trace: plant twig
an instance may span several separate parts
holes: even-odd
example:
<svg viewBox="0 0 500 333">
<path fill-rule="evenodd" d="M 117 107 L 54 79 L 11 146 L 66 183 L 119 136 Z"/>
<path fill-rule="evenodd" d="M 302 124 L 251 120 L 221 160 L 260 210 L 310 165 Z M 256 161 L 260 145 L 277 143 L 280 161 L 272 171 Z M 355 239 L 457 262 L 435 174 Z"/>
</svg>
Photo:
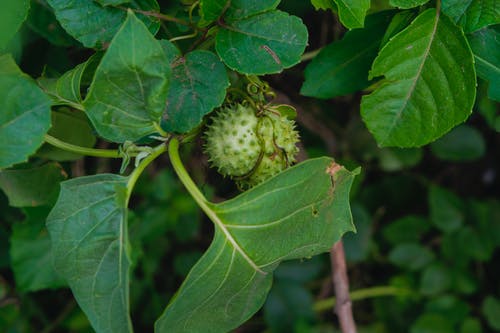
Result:
<svg viewBox="0 0 500 333">
<path fill-rule="evenodd" d="M 335 306 L 334 311 L 337 315 L 342 333 L 357 333 L 352 311 L 352 304 L 349 293 L 349 285 L 343 243 L 341 240 L 335 243 L 330 252 L 332 271 L 332 275 L 336 299 L 337 300 Z"/>
<path fill-rule="evenodd" d="M 153 17 L 163 21 L 167 21 L 172 22 L 189 27 L 193 27 L 192 23 L 175 17 L 170 15 L 165 14 L 154 11 L 148 11 L 137 9 L 130 9 L 134 12 L 142 14 L 146 16 Z M 118 7 L 125 10 L 130 10 L 128 9 L 130 8 Z"/>
</svg>

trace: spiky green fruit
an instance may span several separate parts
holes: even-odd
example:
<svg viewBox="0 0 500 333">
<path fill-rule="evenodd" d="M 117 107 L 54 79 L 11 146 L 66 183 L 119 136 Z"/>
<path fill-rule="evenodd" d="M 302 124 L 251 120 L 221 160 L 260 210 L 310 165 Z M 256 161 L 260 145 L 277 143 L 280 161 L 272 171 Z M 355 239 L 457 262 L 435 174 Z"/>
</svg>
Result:
<svg viewBox="0 0 500 333">
<path fill-rule="evenodd" d="M 264 181 L 288 167 L 294 162 L 299 149 L 295 146 L 299 139 L 298 133 L 295 129 L 295 122 L 270 110 L 265 110 L 257 115 L 253 108 L 239 104 L 234 106 L 223 108 L 212 117 L 211 123 L 205 133 L 205 151 L 209 157 L 209 161 L 222 175 L 231 177 L 243 188 L 249 188 Z"/>
</svg>

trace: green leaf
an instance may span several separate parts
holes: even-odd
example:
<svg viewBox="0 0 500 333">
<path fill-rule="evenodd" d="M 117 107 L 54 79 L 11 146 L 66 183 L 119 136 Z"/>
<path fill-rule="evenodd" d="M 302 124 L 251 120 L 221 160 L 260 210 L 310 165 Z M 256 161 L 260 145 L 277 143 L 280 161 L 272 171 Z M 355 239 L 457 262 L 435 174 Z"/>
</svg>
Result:
<svg viewBox="0 0 500 333">
<path fill-rule="evenodd" d="M 216 34 L 216 48 L 217 52 L 226 65 L 232 69 L 244 74 L 251 74 L 260 75 L 280 72 L 284 69 L 292 66 L 298 63 L 307 43 L 307 29 L 299 18 L 280 11 L 274 10 L 229 23 Z"/>
<path fill-rule="evenodd" d="M 0 11 L 0 52 L 4 49 L 26 19 L 30 6 L 29 0 L 2 0 L 2 8 Z"/>
<path fill-rule="evenodd" d="M 348 233 L 343 236 L 343 241 L 345 252 L 346 261 L 353 263 L 354 262 L 359 262 L 367 259 L 372 245 L 372 218 L 364 206 L 357 204 L 352 204 L 352 212 L 354 224 L 356 227 L 356 233 Z"/>
<path fill-rule="evenodd" d="M 406 9 L 415 7 L 420 6 L 428 2 L 430 0 L 390 0 L 389 2 L 391 6 L 397 7 L 402 9 Z"/>
<path fill-rule="evenodd" d="M 393 11 L 386 11 L 381 13 L 373 15 L 367 17 L 365 28 L 348 31 L 340 41 L 334 42 L 325 47 L 312 61 L 305 69 L 305 81 L 300 91 L 302 95 L 320 98 L 331 98 L 352 93 L 369 86 L 368 73 L 372 63 L 376 56 L 385 33 L 394 13 Z"/>
<path fill-rule="evenodd" d="M 469 161 L 478 159 L 482 157 L 486 150 L 486 143 L 480 131 L 468 125 L 460 125 L 441 138 L 431 144 L 431 150 L 434 155 L 443 160 L 452 161 Z"/>
<path fill-rule="evenodd" d="M 441 249 L 444 256 L 455 262 L 466 263 L 472 259 L 483 262 L 490 260 L 491 257 L 495 248 L 495 244 L 489 239 L 480 234 L 476 229 L 466 225 L 461 227 L 455 232 L 447 234 L 443 238 Z M 467 243 L 467 246 L 462 245 Z"/>
<path fill-rule="evenodd" d="M 474 54 L 475 63 L 477 75 L 483 79 L 489 81 L 488 97 L 500 103 L 500 52 L 498 51 L 500 48 L 500 26 L 496 26 L 494 27 L 482 29 L 468 36 L 469 43 Z"/>
<path fill-rule="evenodd" d="M 220 61 L 218 57 L 212 52 L 202 50 L 198 50 L 189 53 L 182 57 L 177 59 L 171 64 L 172 70 L 172 75 L 170 87 L 168 94 L 166 112 L 164 115 L 165 120 L 163 126 L 168 132 L 186 133 L 201 123 L 202 118 L 216 107 L 220 106 L 224 100 L 229 82 L 225 66 Z"/>
<path fill-rule="evenodd" d="M 343 25 L 349 29 L 361 28 L 365 26 L 364 25 L 365 16 L 367 12 L 370 7 L 370 0 L 310 0 L 316 10 L 322 9 L 326 10 L 329 9 L 338 14 L 340 21 Z"/>
<path fill-rule="evenodd" d="M 26 22 L 30 28 L 32 30 L 47 40 L 52 44 L 59 46 L 69 46 L 80 45 L 77 41 L 70 36 L 61 26 L 57 20 L 51 7 L 43 0 L 31 0 L 31 8 Z"/>
<path fill-rule="evenodd" d="M 490 295 L 491 296 L 487 296 L 482 305 L 482 312 L 486 318 L 487 321 L 490 327 L 496 330 L 500 330 L 500 300 Z"/>
<path fill-rule="evenodd" d="M 360 28 L 364 26 L 364 22 L 366 13 L 370 7 L 370 0 L 334 0 L 337 6 L 339 18 L 342 24 L 349 29 Z"/>
<path fill-rule="evenodd" d="M 52 127 L 48 132 L 49 135 L 68 143 L 82 147 L 92 148 L 96 142 L 96 138 L 86 116 L 83 112 L 69 110 L 60 108 L 57 112 L 52 112 Z M 70 161 L 82 158 L 82 155 L 74 153 L 58 148 L 46 143 L 36 152 L 37 156 L 56 161 Z"/>
<path fill-rule="evenodd" d="M 321 9 L 326 10 L 330 9 L 336 12 L 337 11 L 336 4 L 332 1 L 334 0 L 311 0 L 312 5 L 313 5 L 316 10 L 320 10 Z"/>
<path fill-rule="evenodd" d="M 443 292 L 449 289 L 451 285 L 452 279 L 450 270 L 441 263 L 436 263 L 429 266 L 423 271 L 421 278 L 420 287 L 420 292 L 424 295 L 429 296 L 433 296 Z"/>
<path fill-rule="evenodd" d="M 442 0 L 442 11 L 453 19 L 452 20 L 463 28 L 465 32 L 472 32 L 489 25 L 500 23 L 500 3 L 496 0 Z"/>
<path fill-rule="evenodd" d="M 9 167 L 15 164 L 26 161 L 30 155 L 34 153 L 39 146 L 43 143 L 44 137 L 50 126 L 50 100 L 40 89 L 31 78 L 21 72 L 10 55 L 0 56 L 0 169 Z"/>
<path fill-rule="evenodd" d="M 396 220 L 390 223 L 390 224 L 383 228 L 383 235 L 385 239 L 389 242 L 394 245 L 405 242 L 411 243 L 412 242 L 418 242 L 423 234 L 429 229 L 430 225 L 427 220 L 421 217 L 412 215 L 409 215 L 402 218 Z"/>
<path fill-rule="evenodd" d="M 423 152 L 421 148 L 407 148 L 403 149 L 399 148 L 381 148 L 378 155 L 379 161 L 379 165 L 382 170 L 390 172 L 393 171 L 397 171 L 415 166 L 422 160 Z"/>
<path fill-rule="evenodd" d="M 460 333 L 483 333 L 480 320 L 476 318 L 467 317 L 463 322 L 461 326 Z"/>
<path fill-rule="evenodd" d="M 411 326 L 410 333 L 454 333 L 455 331 L 451 322 L 444 316 L 439 314 L 429 313 L 423 313 Z"/>
<path fill-rule="evenodd" d="M 112 7 L 104 7 L 94 0 L 46 0 L 54 10 L 56 17 L 64 29 L 72 36 L 79 41 L 86 47 L 102 48 L 108 44 L 126 19 L 127 15 L 124 9 Z M 132 0 L 129 6 L 130 8 L 148 11 L 158 11 L 159 7 L 156 0 Z M 152 33 L 156 33 L 159 27 L 159 23 L 157 19 L 140 14 L 138 16 L 147 26 Z"/>
<path fill-rule="evenodd" d="M 68 282 L 78 303 L 97 332 L 132 332 L 132 326 L 129 314 L 129 290 L 130 262 L 127 231 L 127 182 L 128 178 L 112 174 L 102 174 L 71 179 L 62 183 L 59 199 L 47 218 L 47 226 L 51 239 L 56 271 Z"/>
<path fill-rule="evenodd" d="M 5 193 L 9 200 L 9 204 L 14 207 L 33 207 L 37 206 L 50 205 L 54 203 L 59 191 L 59 183 L 68 176 L 58 163 L 48 163 L 40 166 L 29 168 L 0 170 L 0 187 Z"/>
<path fill-rule="evenodd" d="M 53 100 L 52 105 L 67 105 L 79 110 L 83 110 L 81 91 L 84 78 L 89 76 L 94 73 L 103 54 L 97 53 L 88 58 L 88 60 L 63 74 L 58 80 L 43 78 L 38 79 L 38 83 Z"/>
<path fill-rule="evenodd" d="M 410 270 L 419 270 L 428 265 L 434 258 L 433 254 L 428 248 L 424 247 L 417 243 L 402 243 L 393 248 L 389 254 L 389 261 L 394 264 L 400 267 Z"/>
<path fill-rule="evenodd" d="M 362 97 L 361 112 L 364 121 L 380 146 L 418 147 L 433 141 L 467 118 L 471 113 L 475 98 L 476 82 L 472 53 L 462 32 L 446 16 L 441 15 L 431 8 L 419 15 L 410 26 L 391 39 L 380 52 L 374 62 L 370 75 L 372 77 L 384 75 L 386 79 L 372 94 Z"/>
<path fill-rule="evenodd" d="M 425 306 L 425 311 L 429 313 L 440 314 L 447 318 L 451 322 L 456 325 L 462 322 L 463 318 L 466 318 L 469 314 L 471 310 L 469 304 L 452 295 L 444 295 L 433 299 L 428 302 Z"/>
<path fill-rule="evenodd" d="M 200 13 L 203 19 L 208 23 L 216 21 L 222 14 L 226 22 L 232 21 L 248 17 L 256 14 L 275 9 L 281 0 L 233 0 L 228 3 L 227 1 L 213 0 L 202 0 L 200 3 Z"/>
<path fill-rule="evenodd" d="M 168 61 L 170 64 L 177 58 L 181 56 L 181 52 L 179 50 L 173 43 L 168 40 L 162 39 L 158 40 L 167 57 Z"/>
<path fill-rule="evenodd" d="M 293 332 L 296 324 L 301 321 L 311 322 L 316 318 L 313 309 L 313 304 L 314 300 L 311 292 L 302 285 L 292 281 L 276 279 L 264 305 L 264 318 L 269 328 L 274 332 Z"/>
<path fill-rule="evenodd" d="M 127 3 L 129 3 L 133 0 L 94 0 L 99 3 L 103 6 L 115 6 Z"/>
<path fill-rule="evenodd" d="M 99 135 L 113 142 L 136 141 L 145 136 L 157 132 L 155 124 L 159 125 L 161 117 L 165 107 L 165 101 L 167 97 L 170 70 L 165 53 L 159 42 L 153 37 L 144 24 L 129 10 L 128 18 L 113 39 L 98 67 L 86 98 L 84 102 L 84 106 L 90 119 Z"/>
<path fill-rule="evenodd" d="M 452 192 L 436 186 L 431 186 L 429 193 L 428 200 L 430 211 L 430 217 L 433 224 L 445 233 L 449 233 L 458 229 L 463 225 L 465 218 L 463 211 L 464 209 L 464 204 L 459 197 Z"/>
<path fill-rule="evenodd" d="M 181 287 L 155 326 L 155 332 L 225 332 L 237 327 L 257 311 L 263 303 L 271 285 L 274 268 L 283 260 L 309 257 L 328 250 L 341 236 L 344 232 L 354 230 L 349 207 L 349 191 L 355 174 L 342 168 L 332 177 L 328 172 L 333 167 L 331 158 L 320 158 L 307 161 L 289 169 L 233 199 L 219 204 L 207 203 L 206 210 L 215 225 L 215 236 L 210 248 L 193 268 Z"/>
<path fill-rule="evenodd" d="M 33 291 L 49 288 L 56 288 L 64 286 L 65 282 L 58 276 L 53 267 L 52 262 L 52 255 L 50 238 L 45 227 L 45 220 L 49 212 L 48 206 L 39 208 L 25 209 L 26 218 L 23 222 L 14 224 L 10 242 L 11 265 L 13 270 L 17 289 L 24 292 Z"/>
</svg>

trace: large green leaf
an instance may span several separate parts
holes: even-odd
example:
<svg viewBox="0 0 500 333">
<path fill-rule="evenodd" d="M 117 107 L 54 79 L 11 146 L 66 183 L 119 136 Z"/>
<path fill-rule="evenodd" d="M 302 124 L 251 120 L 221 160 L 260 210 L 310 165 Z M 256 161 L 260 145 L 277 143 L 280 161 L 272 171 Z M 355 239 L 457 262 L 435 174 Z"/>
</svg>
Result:
<svg viewBox="0 0 500 333">
<path fill-rule="evenodd" d="M 30 7 L 30 3 L 29 0 L 3 0 L 1 4 L 2 7 L 0 11 L 0 51 L 4 49 L 20 27 L 26 18 Z"/>
<path fill-rule="evenodd" d="M 456 125 L 464 121 L 471 113 L 475 98 L 476 80 L 472 53 L 461 30 L 446 17 L 433 9 L 428 9 L 417 17 L 410 26 L 398 34 L 387 43 L 376 58 L 370 73 L 371 77 L 385 76 L 386 80 L 371 94 L 362 98 L 361 111 L 363 119 L 380 146 L 416 147 L 426 144 L 440 137 Z"/>
<path fill-rule="evenodd" d="M 216 34 L 216 51 L 228 67 L 241 73 L 261 75 L 279 72 L 298 63 L 307 43 L 307 29 L 299 18 L 277 10 L 274 10 L 229 23 Z"/>
<path fill-rule="evenodd" d="M 349 191 L 355 174 L 337 165 L 330 158 L 320 158 L 307 161 L 289 169 L 231 200 L 218 204 L 206 203 L 205 210 L 215 225 L 215 237 L 209 249 L 193 268 L 181 287 L 155 325 L 155 332 L 226 332 L 240 325 L 258 310 L 264 302 L 272 282 L 273 270 L 284 260 L 309 257 L 329 250 L 344 232 L 354 230 L 349 205 Z"/>
<path fill-rule="evenodd" d="M 143 23 L 135 17 L 130 10 L 127 19 L 114 38 L 97 69 L 86 99 L 84 105 L 88 115 L 98 133 L 103 137 L 111 141 L 120 142 L 137 140 L 149 134 L 156 132 L 155 124 L 159 126 L 161 117 L 165 107 L 165 101 L 167 97 L 170 72 L 169 63 L 161 45 L 151 34 Z"/>
<path fill-rule="evenodd" d="M 453 21 L 463 27 L 465 32 L 472 32 L 489 25 L 500 23 L 500 2 L 496 0 L 442 0 L 442 11 L 453 19 Z"/>
<path fill-rule="evenodd" d="M 229 1 L 213 0 L 201 0 L 200 5 L 200 13 L 202 17 L 207 23 L 215 21 L 224 13 L 224 21 L 232 21 L 250 16 L 259 13 L 274 9 L 278 6 L 280 0 L 233 0 Z"/>
<path fill-rule="evenodd" d="M 367 17 L 365 28 L 348 31 L 340 41 L 334 42 L 323 49 L 306 68 L 305 73 L 305 81 L 301 89 L 301 94 L 319 98 L 331 98 L 355 92 L 368 86 L 368 73 L 372 63 L 376 56 L 385 33 L 394 12 L 389 11 Z"/>
<path fill-rule="evenodd" d="M 0 170 L 0 187 L 5 193 L 9 200 L 9 204 L 14 207 L 33 207 L 37 206 L 50 205 L 54 203 L 59 191 L 59 183 L 68 176 L 58 163 L 48 163 L 41 166 L 27 168 Z"/>
<path fill-rule="evenodd" d="M 199 125 L 204 115 L 210 112 L 216 107 L 220 106 L 224 100 L 229 82 L 226 69 L 219 59 L 214 53 L 202 50 L 197 50 L 189 53 L 183 57 L 177 59 L 171 64 L 172 70 L 172 74 L 171 83 L 168 95 L 164 126 L 167 131 L 184 133 L 189 131 Z"/>
<path fill-rule="evenodd" d="M 78 40 L 85 46 L 91 48 L 91 47 L 102 48 L 108 44 L 125 20 L 127 15 L 125 9 L 101 5 L 97 2 L 93 0 L 47 0 L 50 5 L 54 8 L 55 14 L 62 27 L 72 36 Z M 146 11 L 158 11 L 159 8 L 156 0 L 133 0 L 129 5 L 130 8 L 138 9 Z M 139 18 L 146 24 L 152 33 L 156 33 L 159 27 L 159 23 L 157 19 L 139 14 Z"/>
<path fill-rule="evenodd" d="M 51 239 L 56 271 L 68 282 L 78 303 L 97 332 L 132 332 L 132 326 L 129 314 L 129 289 L 130 261 L 128 247 L 127 222 L 127 182 L 128 178 L 112 174 L 103 174 L 72 179 L 62 183 L 59 199 L 47 219 L 47 226 Z"/>
<path fill-rule="evenodd" d="M 492 99 L 500 102 L 500 25 L 495 27 L 485 28 L 480 30 L 468 36 L 469 42 L 474 54 L 477 75 L 483 79 L 489 81 L 488 97 Z"/>
<path fill-rule="evenodd" d="M 15 164 L 26 161 L 30 155 L 34 153 L 39 146 L 43 143 L 44 137 L 50 126 L 50 100 L 41 90 L 31 78 L 21 72 L 10 55 L 0 56 L 0 169 L 9 167 Z"/>
<path fill-rule="evenodd" d="M 10 249 L 11 265 L 13 270 L 16 283 L 16 288 L 21 291 L 34 291 L 49 288 L 57 288 L 65 285 L 64 281 L 58 276 L 53 267 L 52 260 L 51 242 L 45 226 L 45 221 L 50 209 L 47 207 L 24 209 L 26 217 L 25 221 L 13 225 L 13 229 L 10 241 Z"/>
</svg>

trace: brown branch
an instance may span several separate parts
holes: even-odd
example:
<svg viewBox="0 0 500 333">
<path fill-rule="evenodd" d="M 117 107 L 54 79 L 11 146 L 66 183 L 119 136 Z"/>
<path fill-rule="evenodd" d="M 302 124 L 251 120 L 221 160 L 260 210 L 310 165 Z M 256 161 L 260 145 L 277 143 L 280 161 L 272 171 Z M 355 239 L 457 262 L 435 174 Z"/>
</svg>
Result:
<svg viewBox="0 0 500 333">
<path fill-rule="evenodd" d="M 341 240 L 335 243 L 330 252 L 332 271 L 332 275 L 336 299 L 334 311 L 337 315 L 342 333 L 356 333 L 356 327 L 353 316 L 352 309 L 352 303 L 349 294 L 349 282 L 347 272 L 344 249 L 342 241 Z"/>
</svg>

